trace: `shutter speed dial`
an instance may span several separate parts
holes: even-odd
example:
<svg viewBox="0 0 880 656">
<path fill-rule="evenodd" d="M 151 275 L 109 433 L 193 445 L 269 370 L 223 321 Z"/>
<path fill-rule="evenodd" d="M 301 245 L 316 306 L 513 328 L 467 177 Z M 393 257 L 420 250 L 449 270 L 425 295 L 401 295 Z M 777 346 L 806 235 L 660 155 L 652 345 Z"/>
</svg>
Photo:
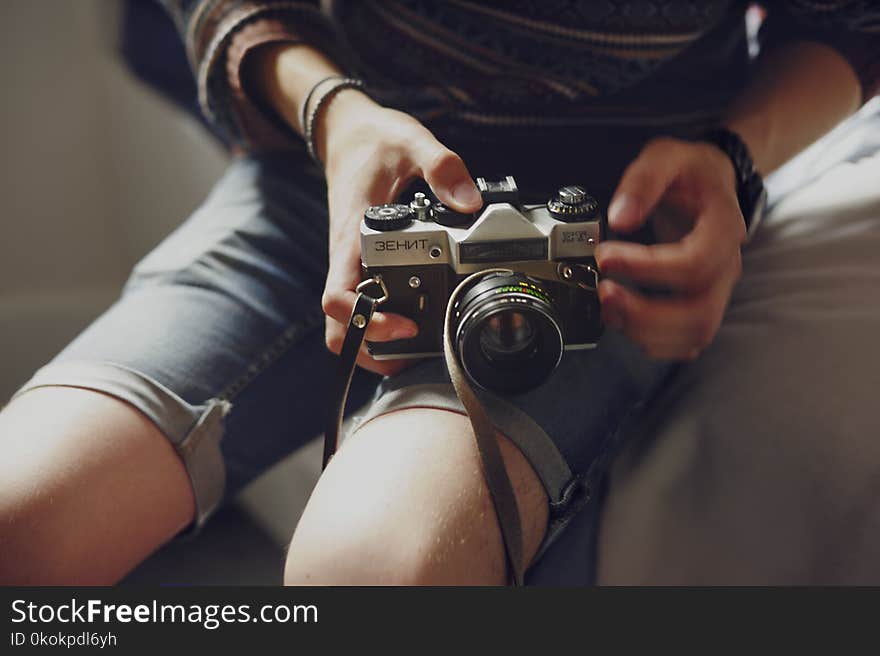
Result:
<svg viewBox="0 0 880 656">
<path fill-rule="evenodd" d="M 386 205 L 373 206 L 369 207 L 364 215 L 364 220 L 367 227 L 379 231 L 387 231 L 403 229 L 411 224 L 414 218 L 413 213 L 409 206 L 401 204 L 384 204 Z"/>
<path fill-rule="evenodd" d="M 548 201 L 547 208 L 550 213 L 555 219 L 566 222 L 574 222 L 595 219 L 598 212 L 598 203 L 584 188 L 578 185 L 572 185 L 560 188 L 555 196 Z"/>
</svg>

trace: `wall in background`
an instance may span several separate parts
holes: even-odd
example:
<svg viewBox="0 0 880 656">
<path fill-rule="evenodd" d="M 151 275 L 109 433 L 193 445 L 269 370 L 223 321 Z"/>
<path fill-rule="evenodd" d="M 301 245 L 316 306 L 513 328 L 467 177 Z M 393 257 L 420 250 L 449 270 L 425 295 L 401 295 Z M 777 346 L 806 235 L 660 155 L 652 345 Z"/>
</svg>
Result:
<svg viewBox="0 0 880 656">
<path fill-rule="evenodd" d="M 132 265 L 195 208 L 224 169 L 225 154 L 197 123 L 130 77 L 115 52 L 119 5 L 108 0 L 4 0 L 0 5 L 0 88 L 4 89 L 0 112 L 0 378 L 0 403 L 115 299 Z"/>
</svg>

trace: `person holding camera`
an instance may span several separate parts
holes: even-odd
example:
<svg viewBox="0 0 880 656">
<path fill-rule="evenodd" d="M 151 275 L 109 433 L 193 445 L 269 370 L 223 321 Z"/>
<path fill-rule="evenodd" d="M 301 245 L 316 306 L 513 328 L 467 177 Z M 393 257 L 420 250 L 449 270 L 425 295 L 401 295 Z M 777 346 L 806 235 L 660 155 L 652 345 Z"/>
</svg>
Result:
<svg viewBox="0 0 880 656">
<path fill-rule="evenodd" d="M 521 524 L 520 564 L 511 562 L 469 422 L 441 360 L 375 359 L 364 346 L 357 356 L 358 372 L 351 386 L 357 404 L 378 393 L 320 479 L 291 542 L 284 579 L 291 584 L 503 584 L 541 558 L 553 569 L 553 540 L 563 542 L 577 523 L 590 535 L 603 488 L 604 458 L 641 413 L 662 414 L 657 395 L 667 397 L 683 373 L 670 363 L 697 368 L 718 335 L 744 268 L 744 244 L 758 234 L 765 177 L 859 108 L 878 89 L 878 11 L 866 3 L 769 2 L 756 61 L 749 54 L 744 2 L 557 3 L 399 2 L 311 2 L 165 0 L 188 46 L 205 113 L 242 151 L 201 209 L 137 266 L 120 301 L 25 386 L 0 416 L 0 433 L 6 448 L 0 512 L 6 530 L 0 576 L 3 580 L 112 582 L 188 525 L 197 528 L 223 499 L 321 427 L 336 369 L 333 357 L 343 346 L 362 277 L 361 228 L 365 209 L 408 199 L 417 179 L 451 212 L 478 216 L 487 201 L 472 176 L 515 176 L 522 202 L 544 204 L 565 186 L 580 185 L 594 195 L 614 238 L 602 240 L 593 253 L 603 277 L 596 290 L 606 331 L 593 350 L 567 352 L 547 380 L 528 392 L 483 397 Z M 739 449 L 710 431 L 693 437 L 691 450 L 665 451 L 662 441 L 610 487 L 600 538 L 599 570 L 576 582 L 770 580 L 783 552 L 824 520 L 794 521 L 761 550 L 726 551 L 715 540 L 799 507 L 796 498 L 773 504 L 767 516 L 730 498 L 739 481 L 758 481 L 785 461 L 724 458 Z M 677 516 L 701 503 L 701 478 L 719 469 L 731 480 L 679 525 L 636 522 L 634 511 L 614 506 L 615 497 Z M 378 308 L 365 332 L 374 345 L 418 338 L 417 320 Z M 787 564 L 789 580 L 835 579 L 815 543 Z M 853 506 L 846 528 L 870 545 L 880 542 L 870 509 Z M 785 411 L 788 390 L 778 383 L 772 410 L 756 407 L 749 395 L 725 398 L 739 415 Z M 721 366 L 759 371 L 733 335 L 725 343 L 739 359 Z M 811 264 L 795 256 L 780 265 L 792 276 L 770 279 L 777 290 Z M 877 320 L 876 311 L 852 328 L 852 347 Z M 847 570 L 869 578 L 878 572 L 866 557 Z M 806 337 L 790 356 L 799 362 L 816 344 Z M 715 451 L 710 470 L 691 454 L 701 448 Z M 814 473 L 798 471 L 798 489 L 810 488 Z M 657 461 L 674 473 L 657 483 Z M 639 544 L 617 548 L 627 534 L 640 536 Z M 854 376 L 868 376 L 866 363 L 855 363 Z M 558 560 L 559 581 L 571 563 Z M 788 338 L 769 329 L 763 340 Z M 864 426 L 863 412 L 846 424 Z M 744 431 L 744 444 L 761 437 Z"/>
</svg>

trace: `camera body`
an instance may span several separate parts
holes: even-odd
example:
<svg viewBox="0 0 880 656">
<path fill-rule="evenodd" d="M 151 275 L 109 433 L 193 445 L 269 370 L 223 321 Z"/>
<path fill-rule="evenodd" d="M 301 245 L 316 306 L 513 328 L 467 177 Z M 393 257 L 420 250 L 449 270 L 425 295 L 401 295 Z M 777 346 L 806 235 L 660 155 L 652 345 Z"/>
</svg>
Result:
<svg viewBox="0 0 880 656">
<path fill-rule="evenodd" d="M 533 310 L 550 315 L 558 336 L 548 331 L 546 340 L 560 340 L 562 350 L 594 347 L 602 331 L 596 290 L 597 276 L 594 253 L 605 232 L 605 219 L 595 200 L 580 186 L 563 187 L 544 205 L 521 205 L 515 181 L 511 176 L 493 183 L 478 177 L 477 184 L 483 198 L 483 208 L 474 215 L 459 214 L 419 193 L 409 205 L 395 204 L 369 207 L 361 225 L 361 252 L 365 280 L 380 275 L 388 291 L 388 298 L 380 310 L 404 315 L 418 323 L 419 334 L 411 339 L 367 343 L 374 359 L 412 358 L 443 355 L 443 329 L 447 303 L 454 289 L 469 275 L 491 269 L 507 269 L 512 277 L 497 274 L 497 284 L 488 283 L 497 311 L 522 309 L 534 316 Z M 453 313 L 463 321 L 462 311 L 467 300 L 466 295 Z M 515 320 L 506 327 L 508 338 L 518 330 Z"/>
</svg>

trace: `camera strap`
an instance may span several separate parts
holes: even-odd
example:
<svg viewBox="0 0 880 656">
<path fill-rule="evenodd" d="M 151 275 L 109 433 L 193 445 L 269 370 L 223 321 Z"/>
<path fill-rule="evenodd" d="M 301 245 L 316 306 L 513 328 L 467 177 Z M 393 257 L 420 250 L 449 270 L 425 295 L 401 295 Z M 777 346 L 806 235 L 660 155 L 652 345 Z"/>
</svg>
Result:
<svg viewBox="0 0 880 656">
<path fill-rule="evenodd" d="M 478 272 L 467 277 L 458 285 L 450 296 L 445 315 L 443 334 L 444 357 L 451 380 L 457 395 L 466 411 L 472 427 L 482 466 L 483 474 L 492 499 L 501 532 L 511 576 L 515 585 L 522 586 L 525 568 L 521 520 L 514 490 L 505 466 L 496 437 L 496 430 L 487 413 L 468 380 L 452 347 L 451 320 L 460 294 L 476 278 L 494 271 L 490 269 Z"/>
<path fill-rule="evenodd" d="M 333 382 L 331 393 L 331 403 L 325 429 L 322 470 L 326 468 L 330 460 L 337 450 L 343 422 L 345 407 L 358 356 L 365 337 L 366 332 L 376 308 L 388 298 L 387 290 L 381 276 L 368 279 L 359 284 L 356 290 L 357 295 L 347 327 L 338 362 L 338 372 Z M 372 296 L 363 291 L 373 285 L 377 286 L 380 292 L 380 296 Z"/>
<path fill-rule="evenodd" d="M 453 350 L 449 326 L 456 300 L 460 293 L 474 277 L 488 272 L 482 271 L 461 282 L 449 298 L 444 325 L 444 355 L 449 374 L 458 397 L 464 407 L 472 426 L 484 476 L 499 523 L 512 580 L 518 586 L 522 585 L 525 567 L 521 521 L 514 491 L 497 442 L 495 428 L 461 368 Z M 337 449 L 343 421 L 345 406 L 358 355 L 374 312 L 388 297 L 387 289 L 380 275 L 360 283 L 357 288 L 358 293 L 347 327 L 338 363 L 338 373 L 333 384 L 330 412 L 326 421 L 323 458 L 324 469 Z M 364 290 L 375 286 L 381 293 L 373 297 Z"/>
</svg>

